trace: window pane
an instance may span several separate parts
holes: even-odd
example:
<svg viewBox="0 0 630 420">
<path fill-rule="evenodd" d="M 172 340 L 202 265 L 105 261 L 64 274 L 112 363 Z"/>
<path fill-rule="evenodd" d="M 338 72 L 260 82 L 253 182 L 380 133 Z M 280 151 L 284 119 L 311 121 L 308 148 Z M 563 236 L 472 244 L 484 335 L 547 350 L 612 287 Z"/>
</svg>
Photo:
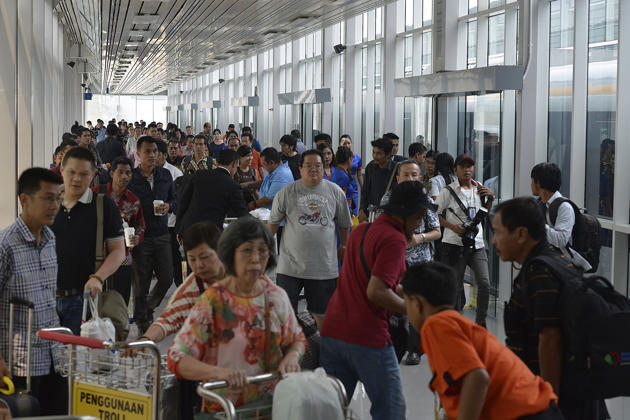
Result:
<svg viewBox="0 0 630 420">
<path fill-rule="evenodd" d="M 548 136 L 548 161 L 556 163 L 562 170 L 562 178 L 561 193 L 565 196 L 569 195 L 570 184 L 571 142 L 573 67 L 574 0 L 559 0 L 551 3 L 550 18 L 550 41 L 549 60 L 550 64 L 549 81 L 549 97 Z"/>
<path fill-rule="evenodd" d="M 467 35 L 467 68 L 476 68 L 477 43 L 477 20 L 472 20 L 467 23 L 468 28 Z"/>
<path fill-rule="evenodd" d="M 406 0 L 405 7 L 405 30 L 408 30 L 413 29 L 414 7 L 414 0 Z"/>
<path fill-rule="evenodd" d="M 405 36 L 404 45 L 404 52 L 405 56 L 404 63 L 404 76 L 407 77 L 412 75 L 413 71 L 413 44 L 412 35 Z"/>
<path fill-rule="evenodd" d="M 476 13 L 477 11 L 477 0 L 469 0 L 468 3 L 469 14 Z"/>
<path fill-rule="evenodd" d="M 376 24 L 375 32 L 375 36 L 377 39 L 382 37 L 382 29 L 383 23 L 382 12 L 382 8 L 377 8 L 376 11 L 375 26 Z"/>
<path fill-rule="evenodd" d="M 488 37 L 488 66 L 499 65 L 504 64 L 504 58 L 505 14 L 502 13 L 488 18 L 488 28 L 489 32 Z"/>
<path fill-rule="evenodd" d="M 617 63 L 617 23 L 618 5 L 617 0 L 590 0 L 589 23 L 589 46 L 587 124 L 586 183 L 585 197 L 587 209 L 593 214 L 598 214 L 604 217 L 612 217 L 614 182 L 614 168 L 615 146 Z"/>
<path fill-rule="evenodd" d="M 422 54 L 422 74 L 427 74 L 432 72 L 431 61 L 432 32 L 428 31 L 423 34 L 422 43 L 423 41 Z"/>
<path fill-rule="evenodd" d="M 422 17 L 423 21 L 423 26 L 429 25 L 432 23 L 433 11 L 433 4 L 432 0 L 424 0 L 423 3 L 423 13 Z"/>
<path fill-rule="evenodd" d="M 503 5 L 505 4 L 505 0 L 490 0 L 489 7 L 491 8 Z"/>
<path fill-rule="evenodd" d="M 381 45 L 379 42 L 375 47 L 375 62 L 374 85 L 374 138 L 380 137 L 380 132 L 381 98 L 381 85 L 382 63 L 381 54 L 382 56 L 382 50 Z"/>
</svg>

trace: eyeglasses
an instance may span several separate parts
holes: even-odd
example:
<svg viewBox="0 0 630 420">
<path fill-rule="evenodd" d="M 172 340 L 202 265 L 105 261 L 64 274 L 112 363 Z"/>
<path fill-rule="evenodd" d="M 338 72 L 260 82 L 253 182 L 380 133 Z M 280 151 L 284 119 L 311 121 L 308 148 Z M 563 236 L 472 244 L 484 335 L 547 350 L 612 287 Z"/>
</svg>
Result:
<svg viewBox="0 0 630 420">
<path fill-rule="evenodd" d="M 248 258 L 252 258 L 255 252 L 256 253 L 260 259 L 264 259 L 268 257 L 269 257 L 270 251 L 267 247 L 263 248 L 256 249 L 249 247 L 247 247 L 236 251 Z"/>
</svg>

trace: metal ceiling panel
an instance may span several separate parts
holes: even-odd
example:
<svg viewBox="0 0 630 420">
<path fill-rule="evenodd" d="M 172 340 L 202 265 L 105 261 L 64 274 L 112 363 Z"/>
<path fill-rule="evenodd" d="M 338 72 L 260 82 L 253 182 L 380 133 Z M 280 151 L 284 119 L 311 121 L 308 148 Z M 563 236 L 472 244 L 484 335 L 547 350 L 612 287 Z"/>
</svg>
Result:
<svg viewBox="0 0 630 420">
<path fill-rule="evenodd" d="M 109 87 L 110 93 L 150 93 L 165 89 L 169 84 L 242 59 L 344 19 L 385 4 L 392 0 L 164 0 L 102 0 L 101 42 L 104 50 L 96 56 L 101 57 L 102 75 L 102 91 Z M 121 61 L 131 61 L 122 78 L 114 80 L 113 76 L 120 68 Z M 78 3 L 98 0 L 77 0 Z"/>
</svg>

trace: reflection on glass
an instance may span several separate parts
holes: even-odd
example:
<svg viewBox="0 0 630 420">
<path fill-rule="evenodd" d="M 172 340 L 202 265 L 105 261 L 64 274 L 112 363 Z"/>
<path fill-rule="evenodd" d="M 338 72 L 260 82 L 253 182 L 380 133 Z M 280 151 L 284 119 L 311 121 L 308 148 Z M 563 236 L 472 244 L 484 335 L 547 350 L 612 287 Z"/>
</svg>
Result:
<svg viewBox="0 0 630 420">
<path fill-rule="evenodd" d="M 490 8 L 491 8 L 503 5 L 505 4 L 505 0 L 490 0 L 489 7 Z"/>
<path fill-rule="evenodd" d="M 504 63 L 505 17 L 505 13 L 500 14 L 489 17 L 488 22 L 488 66 L 499 65 L 503 65 Z"/>
<path fill-rule="evenodd" d="M 413 29 L 414 13 L 414 0 L 406 0 L 405 3 L 405 30 L 408 30 Z"/>
<path fill-rule="evenodd" d="M 572 114 L 573 59 L 573 50 L 574 42 L 573 38 L 574 20 L 574 0 L 560 0 L 550 3 L 550 39 L 549 60 L 550 64 L 549 81 L 548 152 L 548 161 L 556 163 L 562 169 L 562 184 L 560 190 L 565 197 L 569 195 L 570 185 Z"/>
<path fill-rule="evenodd" d="M 403 139 L 400 150 L 402 152 L 406 152 L 410 143 L 419 142 L 431 149 L 432 142 L 432 133 L 433 103 L 432 98 L 426 97 L 418 97 L 416 98 L 405 98 L 404 106 L 403 131 Z"/>
<path fill-rule="evenodd" d="M 477 44 L 477 19 L 468 22 L 467 25 L 467 68 L 476 68 Z"/>
<path fill-rule="evenodd" d="M 404 40 L 404 77 L 408 77 L 412 75 L 413 71 L 413 46 L 412 48 L 413 42 L 412 35 L 407 35 Z"/>
<path fill-rule="evenodd" d="M 591 0 L 589 11 L 589 50 L 588 81 L 587 129 L 586 178 L 586 207 L 591 213 L 606 217 L 612 217 L 614 181 L 616 102 L 618 35 L 618 0 Z"/>
<path fill-rule="evenodd" d="M 477 11 L 477 5 L 478 1 L 476 0 L 468 0 L 468 6 L 469 14 L 476 13 Z"/>
<path fill-rule="evenodd" d="M 431 30 L 423 33 L 422 42 L 423 42 L 422 53 L 422 74 L 427 74 L 432 72 L 431 64 L 431 56 L 432 34 Z"/>
</svg>

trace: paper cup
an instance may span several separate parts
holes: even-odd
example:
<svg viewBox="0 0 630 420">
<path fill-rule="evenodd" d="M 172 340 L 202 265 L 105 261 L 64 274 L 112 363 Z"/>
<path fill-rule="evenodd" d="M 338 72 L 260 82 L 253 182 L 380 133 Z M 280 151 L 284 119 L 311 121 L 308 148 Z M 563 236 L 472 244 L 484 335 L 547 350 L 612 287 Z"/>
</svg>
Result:
<svg viewBox="0 0 630 420">
<path fill-rule="evenodd" d="M 124 232 L 125 242 L 127 247 L 132 247 L 131 242 L 135 234 L 135 228 L 133 227 L 126 227 L 128 228 L 124 228 Z"/>
<path fill-rule="evenodd" d="M 154 215 L 158 216 L 162 216 L 163 214 L 160 212 L 159 207 L 160 206 L 165 202 L 161 200 L 155 200 L 153 201 L 154 211 Z"/>
</svg>

